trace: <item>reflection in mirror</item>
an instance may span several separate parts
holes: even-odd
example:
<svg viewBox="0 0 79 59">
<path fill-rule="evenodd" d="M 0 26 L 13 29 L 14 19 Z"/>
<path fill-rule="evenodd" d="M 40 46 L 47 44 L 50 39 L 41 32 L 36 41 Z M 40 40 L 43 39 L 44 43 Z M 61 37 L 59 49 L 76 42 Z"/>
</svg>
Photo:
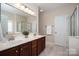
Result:
<svg viewBox="0 0 79 59">
<path fill-rule="evenodd" d="M 1 6 L 1 24 L 3 35 L 6 36 L 8 34 L 14 34 L 14 33 L 28 31 L 29 32 L 36 33 L 37 29 L 36 30 L 37 26 L 36 28 L 37 25 L 35 16 L 30 15 L 25 13 L 18 9 L 8 4 L 6 4 L 2 3 Z"/>
</svg>

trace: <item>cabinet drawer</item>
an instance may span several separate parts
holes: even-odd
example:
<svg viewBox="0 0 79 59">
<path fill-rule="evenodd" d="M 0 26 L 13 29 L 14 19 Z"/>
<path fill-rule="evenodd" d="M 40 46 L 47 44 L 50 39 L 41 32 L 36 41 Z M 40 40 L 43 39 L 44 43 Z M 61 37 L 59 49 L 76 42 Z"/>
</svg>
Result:
<svg viewBox="0 0 79 59">
<path fill-rule="evenodd" d="M 19 46 L 21 47 L 31 45 L 31 42 L 27 42 L 29 43 L 25 43 L 21 45 Z"/>
</svg>

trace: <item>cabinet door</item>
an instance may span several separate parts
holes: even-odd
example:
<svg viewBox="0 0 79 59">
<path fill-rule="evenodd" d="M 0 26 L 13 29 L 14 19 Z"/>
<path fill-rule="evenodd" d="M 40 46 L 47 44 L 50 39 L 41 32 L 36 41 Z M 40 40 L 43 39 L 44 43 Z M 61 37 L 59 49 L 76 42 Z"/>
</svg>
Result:
<svg viewBox="0 0 79 59">
<path fill-rule="evenodd" d="M 13 47 L 15 48 L 8 49 L 4 51 L 0 52 L 0 56 L 19 56 L 19 48 L 17 47 Z"/>
<path fill-rule="evenodd" d="M 42 40 L 40 39 L 38 39 L 38 46 L 37 49 L 38 47 L 37 53 L 38 51 L 38 56 L 41 52 L 42 48 Z"/>
<path fill-rule="evenodd" d="M 37 54 L 37 40 L 33 40 L 35 41 L 32 41 L 32 56 L 36 56 Z"/>
<path fill-rule="evenodd" d="M 24 44 L 20 46 L 20 56 L 31 56 L 31 43 L 29 43 L 31 42 Z"/>
<path fill-rule="evenodd" d="M 45 37 L 43 37 L 42 39 L 41 37 L 42 44 L 41 42 L 42 45 L 42 49 L 41 50 L 43 51 L 45 47 Z"/>
<path fill-rule="evenodd" d="M 32 56 L 37 56 L 37 49 L 38 48 L 34 47 L 32 49 Z"/>
<path fill-rule="evenodd" d="M 38 39 L 38 42 L 37 45 L 38 43 L 37 48 L 38 55 L 44 50 L 45 46 L 45 37 L 41 37 L 43 38 Z"/>
</svg>

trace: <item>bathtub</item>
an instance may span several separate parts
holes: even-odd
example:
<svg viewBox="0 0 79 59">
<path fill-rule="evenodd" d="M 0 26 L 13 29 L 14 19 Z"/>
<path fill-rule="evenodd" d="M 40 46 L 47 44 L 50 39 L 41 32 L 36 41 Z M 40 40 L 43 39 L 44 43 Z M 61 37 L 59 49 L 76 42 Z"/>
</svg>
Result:
<svg viewBox="0 0 79 59">
<path fill-rule="evenodd" d="M 69 41 L 69 55 L 78 55 L 79 57 L 79 36 L 70 36 L 68 37 Z"/>
</svg>

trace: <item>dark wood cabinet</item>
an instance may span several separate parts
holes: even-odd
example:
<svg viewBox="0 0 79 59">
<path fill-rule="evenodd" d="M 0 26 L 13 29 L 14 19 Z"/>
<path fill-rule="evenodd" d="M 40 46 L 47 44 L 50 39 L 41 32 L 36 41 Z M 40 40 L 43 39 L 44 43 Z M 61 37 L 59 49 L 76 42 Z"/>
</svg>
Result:
<svg viewBox="0 0 79 59">
<path fill-rule="evenodd" d="M 43 37 L 42 39 L 41 37 L 41 42 L 42 46 L 41 50 L 43 51 L 45 47 L 45 43 L 46 45 L 45 41 L 45 37 Z"/>
<path fill-rule="evenodd" d="M 0 51 L 0 56 L 37 56 L 38 55 L 44 50 L 45 46 L 45 37 L 44 37 L 31 41 L 27 43 L 25 43 L 15 47 L 2 51 Z"/>
<path fill-rule="evenodd" d="M 0 56 L 18 56 L 19 54 L 19 48 L 17 47 L 13 47 L 15 48 L 6 49 L 8 50 L 2 51 L 0 52 Z"/>
<path fill-rule="evenodd" d="M 35 41 L 32 41 L 32 56 L 36 56 L 37 54 L 37 40 L 33 40 Z"/>
<path fill-rule="evenodd" d="M 20 46 L 20 56 L 31 56 L 31 42 L 23 44 Z"/>
<path fill-rule="evenodd" d="M 38 39 L 37 44 L 37 53 L 38 55 L 44 50 L 45 46 L 45 37 L 41 37 L 43 38 Z"/>
<path fill-rule="evenodd" d="M 42 48 L 42 43 L 41 38 L 39 39 L 38 40 L 37 46 L 38 44 L 37 50 L 38 48 L 37 52 L 38 56 L 41 52 Z"/>
</svg>

